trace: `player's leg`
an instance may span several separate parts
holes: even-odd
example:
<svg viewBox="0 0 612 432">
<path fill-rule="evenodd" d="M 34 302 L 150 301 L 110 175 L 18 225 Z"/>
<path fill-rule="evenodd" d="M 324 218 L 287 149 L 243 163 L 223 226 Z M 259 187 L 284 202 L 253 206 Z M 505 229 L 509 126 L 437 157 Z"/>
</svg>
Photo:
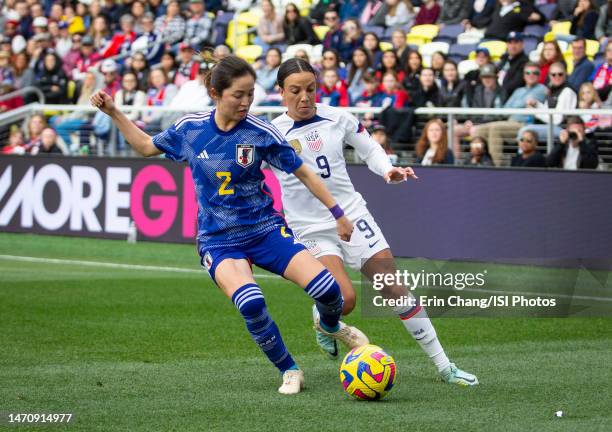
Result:
<svg viewBox="0 0 612 432">
<path fill-rule="evenodd" d="M 268 312 L 263 294 L 253 277 L 251 267 L 246 259 L 225 258 L 208 270 L 216 283 L 226 296 L 231 299 L 243 317 L 248 331 L 255 342 L 272 363 L 276 366 L 283 375 L 283 384 L 278 391 L 285 394 L 296 394 L 302 389 L 304 380 L 303 373 L 298 367 L 285 346 L 278 328 Z"/>
<path fill-rule="evenodd" d="M 439 340 L 435 329 L 425 310 L 422 306 L 416 304 L 412 306 L 394 307 L 394 312 L 398 315 L 406 329 L 423 350 L 431 359 L 444 381 L 461 385 L 470 386 L 478 384 L 476 376 L 458 369 L 448 358 Z M 395 265 L 394 258 L 389 247 L 376 253 L 367 260 L 362 267 L 361 271 L 369 280 L 373 280 L 375 274 L 395 274 L 397 269 Z M 394 284 L 385 286 L 382 291 L 383 297 L 396 299 L 412 295 L 409 290 L 403 285 Z"/>
</svg>

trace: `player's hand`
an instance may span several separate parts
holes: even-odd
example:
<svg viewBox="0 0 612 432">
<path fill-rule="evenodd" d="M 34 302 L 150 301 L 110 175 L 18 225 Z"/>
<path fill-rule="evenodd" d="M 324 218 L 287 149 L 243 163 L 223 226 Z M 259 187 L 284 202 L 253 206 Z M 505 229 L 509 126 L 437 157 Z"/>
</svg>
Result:
<svg viewBox="0 0 612 432">
<path fill-rule="evenodd" d="M 352 223 L 345 215 L 336 220 L 338 234 L 341 240 L 349 242 L 354 228 Z"/>
<path fill-rule="evenodd" d="M 116 106 L 111 96 L 109 96 L 104 90 L 99 90 L 90 98 L 92 105 L 98 108 L 103 112 L 108 115 L 109 115 L 116 110 Z"/>
<path fill-rule="evenodd" d="M 404 168 L 398 167 L 394 167 L 384 175 L 384 180 L 388 183 L 393 183 L 391 184 L 399 183 L 405 181 L 409 178 L 418 179 L 414 172 L 412 168 L 408 167 Z"/>
</svg>

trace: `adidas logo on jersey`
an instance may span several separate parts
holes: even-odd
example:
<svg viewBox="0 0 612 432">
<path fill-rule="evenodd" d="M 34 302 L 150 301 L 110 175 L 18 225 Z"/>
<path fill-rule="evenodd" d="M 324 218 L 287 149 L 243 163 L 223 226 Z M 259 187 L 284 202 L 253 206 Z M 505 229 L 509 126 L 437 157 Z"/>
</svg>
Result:
<svg viewBox="0 0 612 432">
<path fill-rule="evenodd" d="M 209 157 L 209 156 L 206 150 L 204 150 L 196 157 L 199 159 L 208 159 Z"/>
</svg>

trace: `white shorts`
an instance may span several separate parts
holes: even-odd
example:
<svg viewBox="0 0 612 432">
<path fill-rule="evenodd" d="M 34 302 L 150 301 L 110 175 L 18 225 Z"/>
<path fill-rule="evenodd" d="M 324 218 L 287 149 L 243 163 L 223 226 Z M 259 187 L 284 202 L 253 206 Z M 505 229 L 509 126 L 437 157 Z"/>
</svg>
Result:
<svg viewBox="0 0 612 432">
<path fill-rule="evenodd" d="M 340 239 L 335 227 L 317 231 L 312 231 L 312 226 L 308 229 L 306 234 L 300 233 L 299 228 L 292 228 L 293 232 L 309 251 L 313 255 L 317 258 L 328 255 L 334 255 L 340 257 L 346 265 L 355 270 L 360 270 L 363 264 L 370 258 L 377 253 L 385 249 L 390 248 L 381 230 L 370 213 L 368 212 L 362 216 L 354 219 L 349 216 L 354 225 L 354 229 L 350 241 L 346 242 Z"/>
</svg>

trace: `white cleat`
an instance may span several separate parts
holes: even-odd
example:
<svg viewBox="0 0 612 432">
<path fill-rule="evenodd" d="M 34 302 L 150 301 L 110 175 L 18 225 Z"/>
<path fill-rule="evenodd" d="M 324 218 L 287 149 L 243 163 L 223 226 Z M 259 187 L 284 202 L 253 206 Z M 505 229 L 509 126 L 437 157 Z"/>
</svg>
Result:
<svg viewBox="0 0 612 432">
<path fill-rule="evenodd" d="M 283 384 L 279 387 L 278 392 L 285 395 L 295 394 L 299 393 L 304 387 L 304 374 L 302 370 L 297 369 L 295 370 L 288 370 L 284 372 L 283 377 Z"/>
<path fill-rule="evenodd" d="M 320 324 L 320 320 L 315 321 L 315 329 L 324 334 L 342 342 L 344 344 L 350 349 L 356 348 L 362 346 L 369 344 L 369 340 L 364 333 L 355 327 L 347 325 L 341 321 L 339 323 L 339 330 L 333 333 L 325 331 Z"/>
</svg>

